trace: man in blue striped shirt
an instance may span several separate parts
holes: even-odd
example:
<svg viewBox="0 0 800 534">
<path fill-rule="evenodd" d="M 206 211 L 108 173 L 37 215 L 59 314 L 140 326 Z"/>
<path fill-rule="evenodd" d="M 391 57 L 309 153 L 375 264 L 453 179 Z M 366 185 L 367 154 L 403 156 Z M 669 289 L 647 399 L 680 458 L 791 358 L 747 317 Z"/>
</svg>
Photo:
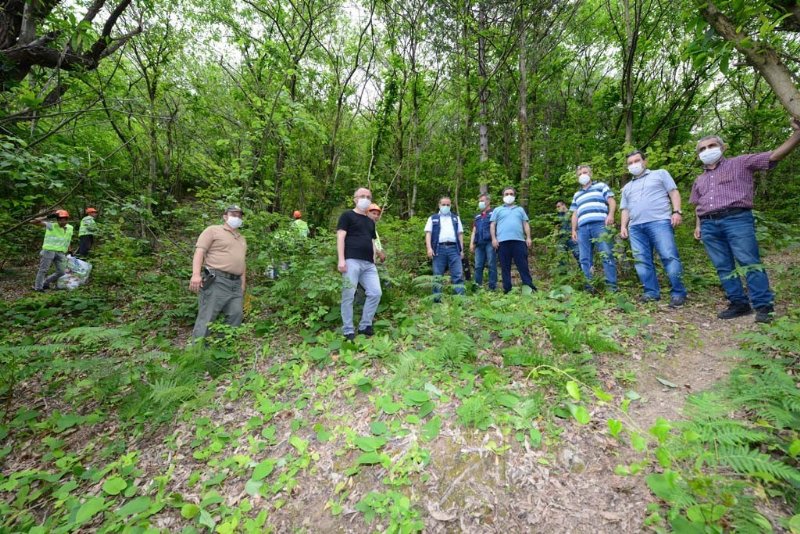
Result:
<svg viewBox="0 0 800 534">
<path fill-rule="evenodd" d="M 613 227 L 616 204 L 613 192 L 604 182 L 592 182 L 592 168 L 586 165 L 580 165 L 576 171 L 581 189 L 574 194 L 570 209 L 572 213 L 572 239 L 578 242 L 581 267 L 587 280 L 586 287 L 587 291 L 593 291 L 591 270 L 592 268 L 594 247 L 600 251 L 604 270 L 607 288 L 613 292 L 617 292 L 617 277 L 615 260 L 613 254 L 613 240 L 608 228 Z"/>
</svg>

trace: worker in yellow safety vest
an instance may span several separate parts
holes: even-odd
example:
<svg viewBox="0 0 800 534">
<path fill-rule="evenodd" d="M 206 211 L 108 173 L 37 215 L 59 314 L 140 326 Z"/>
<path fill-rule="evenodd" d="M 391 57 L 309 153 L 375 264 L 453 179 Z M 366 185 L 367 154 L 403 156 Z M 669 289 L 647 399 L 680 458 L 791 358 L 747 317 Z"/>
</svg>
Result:
<svg viewBox="0 0 800 534">
<path fill-rule="evenodd" d="M 31 223 L 45 227 L 44 241 L 40 255 L 40 262 L 34 286 L 35 291 L 40 292 L 51 287 L 65 273 L 67 262 L 66 254 L 69 250 L 73 232 L 73 226 L 69 224 L 69 213 L 65 210 L 58 210 L 51 216 L 33 219 Z M 55 265 L 56 272 L 45 278 L 52 264 Z M 54 218 L 56 222 L 52 222 Z"/>
</svg>

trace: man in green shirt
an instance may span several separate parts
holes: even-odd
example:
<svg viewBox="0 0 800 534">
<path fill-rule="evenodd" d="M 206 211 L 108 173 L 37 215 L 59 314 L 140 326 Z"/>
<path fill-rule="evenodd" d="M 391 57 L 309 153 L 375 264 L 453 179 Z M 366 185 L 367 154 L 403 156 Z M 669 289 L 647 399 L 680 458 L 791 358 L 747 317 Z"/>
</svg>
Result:
<svg viewBox="0 0 800 534">
<path fill-rule="evenodd" d="M 82 258 L 87 257 L 94 241 L 94 237 L 97 233 L 97 227 L 95 218 L 97 214 L 97 210 L 91 206 L 85 209 L 86 216 L 81 221 L 79 228 L 79 247 L 76 256 Z"/>
<path fill-rule="evenodd" d="M 66 210 L 57 210 L 55 214 L 56 223 L 50 221 L 53 217 L 42 217 L 34 219 L 30 223 L 45 227 L 45 235 L 40 257 L 40 263 L 34 286 L 35 291 L 40 292 L 47 289 L 65 273 L 67 261 L 66 255 L 69 249 L 73 233 L 73 226 L 68 224 L 69 214 Z M 57 272 L 46 278 L 48 271 L 53 263 Z"/>
<path fill-rule="evenodd" d="M 309 227 L 306 221 L 302 220 L 302 213 L 298 210 L 293 211 L 293 219 L 292 225 L 299 235 L 305 238 L 307 238 L 309 234 Z"/>
</svg>

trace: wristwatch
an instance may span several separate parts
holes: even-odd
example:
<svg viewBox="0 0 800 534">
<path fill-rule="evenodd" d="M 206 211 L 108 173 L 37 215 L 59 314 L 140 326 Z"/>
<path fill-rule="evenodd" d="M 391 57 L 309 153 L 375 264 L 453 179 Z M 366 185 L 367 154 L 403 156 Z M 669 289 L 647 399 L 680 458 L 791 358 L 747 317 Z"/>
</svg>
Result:
<svg viewBox="0 0 800 534">
<path fill-rule="evenodd" d="M 673 210 L 672 212 L 673 214 L 677 214 L 682 215 L 682 210 Z"/>
</svg>

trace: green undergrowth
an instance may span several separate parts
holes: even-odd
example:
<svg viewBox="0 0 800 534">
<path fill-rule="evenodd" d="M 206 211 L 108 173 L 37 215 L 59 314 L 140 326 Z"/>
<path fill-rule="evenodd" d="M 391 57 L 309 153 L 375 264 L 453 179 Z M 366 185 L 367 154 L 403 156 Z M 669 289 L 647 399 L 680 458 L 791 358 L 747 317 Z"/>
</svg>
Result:
<svg viewBox="0 0 800 534">
<path fill-rule="evenodd" d="M 661 419 L 649 430 L 647 455 L 641 462 L 619 467 L 618 471 L 625 474 L 652 471 L 646 477 L 646 483 L 660 502 L 650 506 L 646 524 L 657 532 L 677 532 L 696 533 L 800 531 L 800 392 L 797 381 L 800 370 L 800 317 L 795 313 L 767 327 L 741 335 L 739 361 L 727 380 L 710 391 L 688 397 L 684 422 L 671 422 Z"/>
<path fill-rule="evenodd" d="M 267 292 L 252 298 L 247 324 L 236 331 L 218 324 L 206 345 L 182 348 L 170 336 L 191 326 L 191 298 L 171 279 L 154 271 L 137 275 L 143 283 L 109 292 L 107 287 L 21 299 L 0 309 L 3 319 L 18 327 L 4 335 L 0 456 L 5 464 L 0 480 L 0 514 L 3 531 L 66 532 L 85 530 L 147 532 L 167 518 L 184 531 L 253 532 L 273 529 L 272 520 L 297 505 L 293 500 L 306 482 L 320 475 L 322 456 L 336 481 L 324 489 L 323 513 L 333 520 L 350 508 L 362 516 L 366 528 L 408 533 L 424 528 L 426 515 L 413 488 L 429 479 L 431 460 L 446 443 L 442 432 L 494 436 L 481 447 L 498 456 L 513 448 L 555 445 L 565 425 L 589 423 L 592 403 L 613 401 L 598 380 L 598 358 L 617 352 L 635 335 L 631 323 L 645 319 L 631 312 L 618 322 L 607 315 L 610 302 L 563 287 L 533 295 L 477 293 L 436 304 L 416 289 L 403 302 L 399 291 L 383 305 L 375 336 L 347 342 L 326 321 L 325 314 L 282 325 Z M 354 486 L 365 489 L 354 502 Z M 188 478 L 174 475 L 189 470 Z"/>
</svg>

